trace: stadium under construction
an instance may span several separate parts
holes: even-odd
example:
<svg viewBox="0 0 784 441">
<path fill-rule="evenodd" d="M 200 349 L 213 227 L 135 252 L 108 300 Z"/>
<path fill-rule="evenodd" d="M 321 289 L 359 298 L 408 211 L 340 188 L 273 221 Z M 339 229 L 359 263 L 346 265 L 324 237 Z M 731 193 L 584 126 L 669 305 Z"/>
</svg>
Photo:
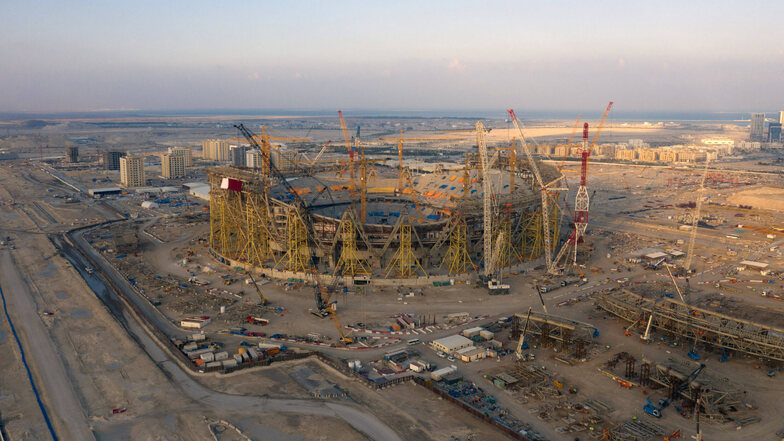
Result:
<svg viewBox="0 0 784 441">
<path fill-rule="evenodd" d="M 474 150 L 467 152 L 463 168 L 414 173 L 404 168 L 375 165 L 369 181 L 364 153 L 359 160 L 314 166 L 291 163 L 286 166 L 265 163 L 258 169 L 223 167 L 210 169 L 208 175 L 210 187 L 210 247 L 214 256 L 236 265 L 255 267 L 268 276 L 280 279 L 294 278 L 309 279 L 317 272 L 321 277 L 342 279 L 345 283 L 391 283 L 411 285 L 453 280 L 465 280 L 484 270 L 486 244 L 484 199 L 490 200 L 493 211 L 491 232 L 493 263 L 497 272 L 542 257 L 547 243 L 558 245 L 560 216 L 556 192 L 549 195 L 547 214 L 549 225 L 543 229 L 542 199 L 536 175 L 546 182 L 556 182 L 563 177 L 557 167 L 536 161 L 536 174 L 531 170 L 531 162 L 518 160 L 513 149 L 499 149 L 489 158 Z M 549 231 L 551 240 L 545 240 L 544 231 Z M 483 197 L 489 187 L 492 197 Z"/>
</svg>

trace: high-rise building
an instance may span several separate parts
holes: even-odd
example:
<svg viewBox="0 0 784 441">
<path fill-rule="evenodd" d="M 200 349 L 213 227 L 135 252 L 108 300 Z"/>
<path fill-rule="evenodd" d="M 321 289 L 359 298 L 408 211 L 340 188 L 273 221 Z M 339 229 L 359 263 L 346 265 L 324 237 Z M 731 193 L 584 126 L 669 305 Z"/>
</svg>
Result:
<svg viewBox="0 0 784 441">
<path fill-rule="evenodd" d="M 784 110 L 781 110 L 779 113 L 779 123 L 783 125 L 781 126 L 784 126 Z"/>
<path fill-rule="evenodd" d="M 782 124 L 773 122 L 769 123 L 768 132 L 768 142 L 780 142 L 781 138 Z"/>
<path fill-rule="evenodd" d="M 190 147 L 173 147 L 168 150 L 169 154 L 179 155 L 184 157 L 185 167 L 193 167 L 192 154 Z"/>
<path fill-rule="evenodd" d="M 78 147 L 74 146 L 68 146 L 70 147 L 66 147 L 66 158 L 67 162 L 73 163 L 77 163 L 78 161 Z"/>
<path fill-rule="evenodd" d="M 261 153 L 257 150 L 248 150 L 246 153 L 246 167 L 251 168 L 261 168 L 262 164 L 262 158 Z"/>
<path fill-rule="evenodd" d="M 752 113 L 751 116 L 750 131 L 750 135 L 749 137 L 751 141 L 765 141 L 764 130 L 765 113 Z"/>
<path fill-rule="evenodd" d="M 120 158 L 126 155 L 126 152 L 112 151 L 104 151 L 103 154 L 103 168 L 106 170 L 120 170 Z"/>
<path fill-rule="evenodd" d="M 229 144 L 227 141 L 215 139 L 202 140 L 202 156 L 206 159 L 216 161 L 228 161 L 231 159 L 229 155 Z"/>
<path fill-rule="evenodd" d="M 232 165 L 238 167 L 247 167 L 246 155 L 247 151 L 248 153 L 249 147 L 247 146 L 232 146 L 231 151 L 231 155 Z"/>
<path fill-rule="evenodd" d="M 120 170 L 121 184 L 126 187 L 140 187 L 146 185 L 146 180 L 144 170 L 144 157 L 140 156 L 124 156 L 120 158 Z"/>
<path fill-rule="evenodd" d="M 161 156 L 161 176 L 168 179 L 181 178 L 186 176 L 185 155 L 179 154 L 168 153 Z"/>
</svg>

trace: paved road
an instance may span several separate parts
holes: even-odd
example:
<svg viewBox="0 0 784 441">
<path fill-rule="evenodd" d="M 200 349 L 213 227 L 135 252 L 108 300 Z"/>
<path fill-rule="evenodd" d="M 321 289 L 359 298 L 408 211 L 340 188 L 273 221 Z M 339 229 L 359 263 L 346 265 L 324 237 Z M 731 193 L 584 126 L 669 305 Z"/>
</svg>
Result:
<svg viewBox="0 0 784 441">
<path fill-rule="evenodd" d="M 157 365 L 164 370 L 175 386 L 191 399 L 217 409 L 232 411 L 283 412 L 317 415 L 340 418 L 344 420 L 356 430 L 377 441 L 401 441 L 400 437 L 388 426 L 373 415 L 353 406 L 318 400 L 292 400 L 233 395 L 221 393 L 208 389 L 197 382 L 174 361 L 169 356 L 135 319 L 113 293 L 105 287 L 99 278 L 83 273 L 83 268 L 88 265 L 77 252 L 63 243 L 58 244 L 63 247 L 65 255 L 115 315 L 120 315 L 120 321 Z M 151 315 L 156 325 L 161 324 L 165 333 L 170 329 L 176 330 L 178 334 L 183 334 L 164 318 L 160 319 L 160 314 L 156 309 Z M 132 292 L 130 298 L 146 312 L 149 304 Z M 94 260 L 100 264 L 99 268 L 103 270 L 104 259 L 99 256 Z M 126 280 L 115 280 L 121 288 L 128 284 Z M 117 276 L 112 268 L 102 275 Z M 87 246 L 81 250 L 89 253 L 92 248 Z"/>
<path fill-rule="evenodd" d="M 96 439 L 89 428 L 82 404 L 79 400 L 54 343 L 42 321 L 32 294 L 8 251 L 4 250 L 0 255 L 0 281 L 3 285 L 3 290 L 8 301 L 9 311 L 22 338 L 31 367 L 37 374 L 49 411 L 59 423 L 56 427 L 61 433 L 57 434 L 61 439 L 82 441 Z"/>
</svg>

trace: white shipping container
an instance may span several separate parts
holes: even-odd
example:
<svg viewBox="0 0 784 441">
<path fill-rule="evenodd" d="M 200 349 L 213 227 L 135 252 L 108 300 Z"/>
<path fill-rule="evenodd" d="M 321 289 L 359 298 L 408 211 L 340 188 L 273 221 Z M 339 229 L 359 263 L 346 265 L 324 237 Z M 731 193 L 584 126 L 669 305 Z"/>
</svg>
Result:
<svg viewBox="0 0 784 441">
<path fill-rule="evenodd" d="M 238 362 L 236 360 L 232 359 L 228 360 L 224 360 L 223 359 L 222 364 L 224 368 L 236 367 L 238 366 Z"/>
<path fill-rule="evenodd" d="M 224 360 L 228 359 L 228 352 L 224 352 L 226 351 L 222 352 L 219 352 L 215 354 L 215 360 L 218 361 Z"/>
<path fill-rule="evenodd" d="M 198 347 L 197 343 L 193 342 L 191 343 L 185 344 L 182 349 L 184 350 L 182 351 L 188 352 L 196 350 Z"/>
<path fill-rule="evenodd" d="M 203 361 L 207 362 L 211 362 L 214 361 L 215 358 L 214 353 L 210 352 L 206 353 L 204 353 L 200 355 L 200 357 Z"/>
<path fill-rule="evenodd" d="M 195 342 L 202 341 L 206 340 L 206 336 L 205 334 L 197 333 L 195 334 L 193 334 L 189 336 L 190 341 Z"/>
<path fill-rule="evenodd" d="M 259 357 L 257 351 L 253 348 L 249 348 L 248 351 L 248 353 L 253 361 L 257 361 Z"/>
<path fill-rule="evenodd" d="M 213 362 L 208 363 L 204 366 L 207 368 L 211 368 L 220 367 L 222 366 L 222 363 L 219 361 L 215 361 Z"/>
</svg>

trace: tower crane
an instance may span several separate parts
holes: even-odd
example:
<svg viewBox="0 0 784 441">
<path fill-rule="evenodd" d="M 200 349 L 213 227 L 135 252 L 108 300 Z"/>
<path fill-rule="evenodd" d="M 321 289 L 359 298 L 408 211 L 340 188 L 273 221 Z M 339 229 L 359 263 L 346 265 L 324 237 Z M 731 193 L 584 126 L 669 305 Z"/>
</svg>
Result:
<svg viewBox="0 0 784 441">
<path fill-rule="evenodd" d="M 331 142 L 331 140 L 328 140 L 323 146 L 322 148 L 311 162 L 311 166 L 315 165 L 321 157 L 325 152 L 328 146 Z"/>
<path fill-rule="evenodd" d="M 561 179 L 560 177 L 551 183 L 544 183 L 539 168 L 532 155 L 524 134 L 513 109 L 508 109 L 511 119 L 519 133 L 522 146 L 527 158 L 530 167 L 536 179 L 536 183 L 540 188 L 542 204 L 542 221 L 545 245 L 545 261 L 547 269 L 550 274 L 556 274 L 556 269 L 553 263 L 552 254 L 552 241 L 549 222 L 550 213 L 549 202 L 549 194 L 548 187 Z"/>
<path fill-rule="evenodd" d="M 321 280 L 312 251 L 308 255 L 310 263 L 309 267 L 312 275 L 317 285 L 316 300 L 319 313 L 331 316 L 339 334 L 340 340 L 343 344 L 350 344 L 354 340 L 344 332 L 341 324 L 336 312 L 336 302 L 331 301 L 328 290 Z M 293 197 L 295 206 L 299 207 L 302 211 L 301 219 L 305 227 L 308 246 L 309 250 L 317 249 L 318 245 L 315 240 L 316 235 L 311 212 L 305 202 L 297 193 L 281 171 L 275 165 L 270 163 L 270 172 L 286 189 L 289 194 Z M 264 156 L 264 152 L 251 131 L 247 129 L 242 123 L 234 125 L 251 145 Z M 269 163 L 269 156 L 265 157 Z"/>
<path fill-rule="evenodd" d="M 355 191 L 356 187 L 355 179 L 354 162 L 354 152 L 353 148 L 352 143 L 349 137 L 347 127 L 341 110 L 338 110 L 338 112 L 341 128 L 344 138 L 345 144 L 349 158 L 349 166 L 350 182 L 352 189 L 350 190 Z"/>
<path fill-rule="evenodd" d="M 574 224 L 574 229 L 569 237 L 562 247 L 555 259 L 554 266 L 557 266 L 565 253 L 572 246 L 574 251 L 573 258 L 573 265 L 577 265 L 578 244 L 584 241 L 585 234 L 587 230 L 590 201 L 586 185 L 587 177 L 588 160 L 591 154 L 607 116 L 614 102 L 610 101 L 603 115 L 601 122 L 592 142 L 588 147 L 588 123 L 584 123 L 583 130 L 583 139 L 581 151 L 581 165 L 580 184 L 575 197 Z"/>
<path fill-rule="evenodd" d="M 690 233 L 690 238 L 687 253 L 686 260 L 684 267 L 687 273 L 689 272 L 693 258 L 694 248 L 696 240 L 697 230 L 703 199 L 704 187 L 708 169 L 709 161 L 707 155 L 705 165 L 703 172 L 695 209 L 692 220 L 692 227 Z"/>
</svg>

